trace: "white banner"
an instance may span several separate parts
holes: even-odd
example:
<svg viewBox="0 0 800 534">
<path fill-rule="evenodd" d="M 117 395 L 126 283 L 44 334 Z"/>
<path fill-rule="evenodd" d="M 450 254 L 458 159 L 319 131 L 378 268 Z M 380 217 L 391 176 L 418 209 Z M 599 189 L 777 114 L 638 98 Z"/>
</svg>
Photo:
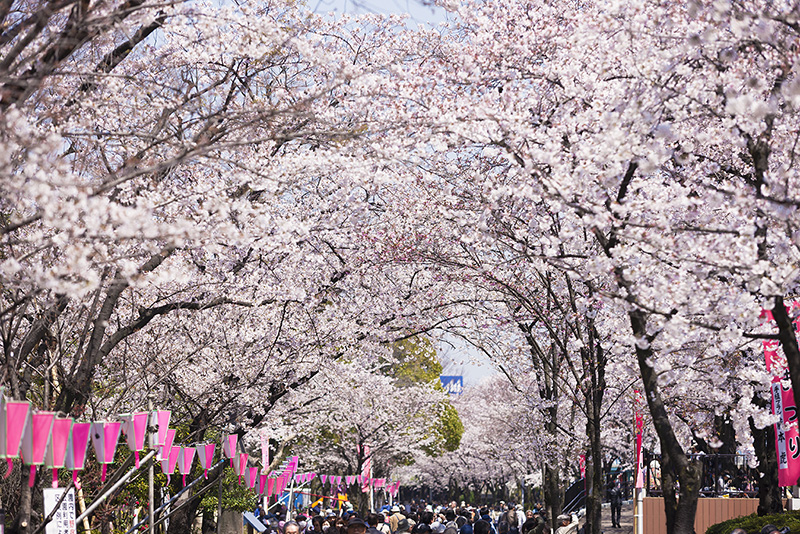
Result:
<svg viewBox="0 0 800 534">
<path fill-rule="evenodd" d="M 74 489 L 70 488 L 69 492 L 54 515 L 52 521 L 46 525 L 46 534 L 76 534 L 76 502 Z M 45 517 L 49 515 L 52 511 L 65 489 L 66 488 L 44 488 L 44 509 Z"/>
</svg>

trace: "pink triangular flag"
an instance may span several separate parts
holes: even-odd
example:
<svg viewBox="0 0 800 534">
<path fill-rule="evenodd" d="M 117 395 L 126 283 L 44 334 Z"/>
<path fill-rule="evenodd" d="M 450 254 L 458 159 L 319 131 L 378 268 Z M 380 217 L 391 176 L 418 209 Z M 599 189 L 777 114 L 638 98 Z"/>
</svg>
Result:
<svg viewBox="0 0 800 534">
<path fill-rule="evenodd" d="M 55 414 L 54 412 L 42 412 L 34 411 L 30 418 L 30 424 L 26 426 L 22 439 L 22 454 L 23 464 L 31 466 L 29 480 L 29 487 L 33 487 L 35 482 L 36 466 L 44 464 L 45 456 L 48 444 L 50 440 Z"/>
<path fill-rule="evenodd" d="M 105 482 L 107 470 L 107 465 L 113 463 L 115 452 L 121 429 L 122 423 L 118 421 L 110 422 L 101 422 L 92 423 L 92 433 L 91 431 L 92 444 L 98 461 L 101 465 L 101 481 Z"/>
<path fill-rule="evenodd" d="M 130 450 L 134 452 L 135 460 L 135 467 L 139 469 L 139 452 L 144 450 L 144 446 L 147 432 L 147 426 L 150 414 L 146 412 L 132 414 L 123 416 L 124 420 L 122 429 L 127 438 L 127 444 Z"/>
<path fill-rule="evenodd" d="M 247 474 L 247 483 L 249 489 L 254 489 L 257 482 L 258 474 L 258 467 L 249 467 L 246 472 Z"/>
<path fill-rule="evenodd" d="M 230 434 L 225 437 L 223 441 L 223 452 L 226 458 L 231 459 L 231 466 L 236 470 L 234 459 L 236 455 L 238 438 L 238 435 L 234 434 Z"/>
<path fill-rule="evenodd" d="M 172 474 L 175 470 L 178 463 L 181 452 L 181 446 L 172 446 L 170 449 L 169 454 L 165 454 L 165 457 L 160 461 L 162 470 L 167 476 L 168 482 L 169 483 Z"/>
<path fill-rule="evenodd" d="M 2 413 L 3 420 L 0 424 L 0 428 L 5 436 L 4 444 L 5 446 L 4 455 L 7 459 L 8 468 L 3 478 L 7 478 L 10 474 L 13 468 L 13 464 L 12 459 L 19 457 L 20 448 L 24 431 L 29 422 L 30 403 L 26 401 L 5 401 L 5 409 Z"/>
<path fill-rule="evenodd" d="M 327 481 L 327 475 L 323 474 L 321 476 L 320 474 L 321 481 L 323 485 L 325 485 Z"/>
<path fill-rule="evenodd" d="M 149 442 L 152 449 L 163 447 L 166 443 L 167 433 L 169 429 L 169 423 L 171 415 L 171 411 L 161 410 L 153 411 L 150 417 L 150 426 L 157 427 L 157 431 L 152 433 L 151 433 Z"/>
<path fill-rule="evenodd" d="M 180 447 L 180 452 L 178 464 L 179 471 L 182 475 L 183 485 L 186 486 L 186 475 L 190 472 L 196 451 L 195 447 L 188 447 Z"/>
<path fill-rule="evenodd" d="M 57 418 L 53 421 L 52 434 L 45 456 L 45 463 L 46 467 L 51 468 L 53 477 L 52 483 L 54 488 L 58 488 L 58 469 L 63 468 L 65 465 L 67 450 L 72 428 L 73 420 L 70 418 Z"/>
<path fill-rule="evenodd" d="M 24 465 L 43 465 L 48 443 L 50 439 L 55 416 L 55 412 L 42 412 L 34 411 L 31 417 L 31 423 L 27 426 L 22 438 L 22 457 Z"/>
<path fill-rule="evenodd" d="M 160 461 L 164 460 L 168 460 L 174 443 L 174 439 L 176 435 L 177 429 L 167 429 L 165 436 L 164 444 L 160 447 L 159 451 L 158 460 Z"/>
<path fill-rule="evenodd" d="M 84 469 L 87 456 L 88 445 L 91 431 L 92 424 L 87 422 L 79 422 L 73 424 L 70 439 L 68 445 L 66 459 L 66 467 L 73 471 L 73 483 L 77 484 L 77 471 Z"/>
<path fill-rule="evenodd" d="M 204 477 L 208 479 L 208 470 L 213 463 L 213 459 L 215 450 L 215 444 L 211 443 L 201 444 L 197 446 L 197 452 L 198 460 L 200 464 L 204 471 Z"/>
<path fill-rule="evenodd" d="M 267 481 L 267 496 L 268 498 L 272 496 L 273 495 L 275 491 L 275 487 L 276 479 L 274 478 L 268 478 Z"/>
<path fill-rule="evenodd" d="M 258 479 L 259 477 L 259 494 L 263 496 L 267 488 L 268 476 L 267 474 L 259 474 Z"/>
<path fill-rule="evenodd" d="M 241 484 L 242 477 L 247 466 L 248 459 L 248 455 L 245 453 L 240 453 L 238 459 L 237 465 L 234 468 L 236 474 L 239 478 L 239 483 Z"/>
</svg>

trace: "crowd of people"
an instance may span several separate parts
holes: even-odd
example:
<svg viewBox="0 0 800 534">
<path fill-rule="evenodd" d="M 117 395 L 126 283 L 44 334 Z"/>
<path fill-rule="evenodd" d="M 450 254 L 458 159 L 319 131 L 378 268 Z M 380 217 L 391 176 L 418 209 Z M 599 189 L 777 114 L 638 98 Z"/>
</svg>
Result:
<svg viewBox="0 0 800 534">
<path fill-rule="evenodd" d="M 285 508 L 274 513 L 267 512 L 259 504 L 254 513 L 269 529 L 270 534 L 543 534 L 552 532 L 540 505 L 524 511 L 523 505 L 502 502 L 493 507 L 474 507 L 452 502 L 444 507 L 423 503 L 418 504 L 385 506 L 380 511 L 360 517 L 350 508 L 341 511 L 325 510 L 315 506 L 308 510 L 286 514 Z M 579 522 L 577 515 L 559 515 L 555 527 L 554 534 L 574 534 L 578 532 Z M 285 522 L 280 519 L 289 517 Z"/>
</svg>

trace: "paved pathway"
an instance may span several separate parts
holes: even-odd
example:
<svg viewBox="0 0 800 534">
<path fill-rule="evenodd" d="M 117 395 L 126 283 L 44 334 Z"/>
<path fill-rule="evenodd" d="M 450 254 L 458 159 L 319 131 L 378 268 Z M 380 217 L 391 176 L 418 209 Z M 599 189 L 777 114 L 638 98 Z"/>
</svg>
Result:
<svg viewBox="0 0 800 534">
<path fill-rule="evenodd" d="M 604 534 L 632 534 L 634 530 L 633 505 L 632 502 L 628 502 L 624 504 L 623 503 L 620 520 L 621 528 L 613 528 L 611 520 L 611 510 L 609 506 L 604 506 L 602 509 L 602 530 Z"/>
</svg>

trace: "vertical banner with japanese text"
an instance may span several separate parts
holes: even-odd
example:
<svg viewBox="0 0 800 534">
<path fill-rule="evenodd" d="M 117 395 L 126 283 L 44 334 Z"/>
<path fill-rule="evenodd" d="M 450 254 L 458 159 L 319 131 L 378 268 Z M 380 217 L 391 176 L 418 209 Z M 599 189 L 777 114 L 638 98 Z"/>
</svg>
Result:
<svg viewBox="0 0 800 534">
<path fill-rule="evenodd" d="M 635 484 L 635 488 L 639 489 L 644 487 L 644 469 L 642 453 L 642 437 L 644 426 L 644 417 L 643 415 L 644 403 L 641 391 L 634 389 L 634 407 L 635 429 L 635 457 L 636 461 Z"/>
<path fill-rule="evenodd" d="M 788 373 L 788 363 L 778 340 L 765 340 L 763 344 L 767 371 L 772 375 L 772 408 L 777 420 L 775 427 L 775 434 L 778 464 L 778 485 L 782 487 L 795 485 L 800 477 L 800 433 L 797 421 L 797 409 Z M 788 305 L 790 314 L 794 313 L 800 305 L 797 300 Z M 763 314 L 769 321 L 773 321 L 771 311 L 764 310 Z M 796 332 L 800 331 L 800 318 L 794 320 Z"/>
</svg>

